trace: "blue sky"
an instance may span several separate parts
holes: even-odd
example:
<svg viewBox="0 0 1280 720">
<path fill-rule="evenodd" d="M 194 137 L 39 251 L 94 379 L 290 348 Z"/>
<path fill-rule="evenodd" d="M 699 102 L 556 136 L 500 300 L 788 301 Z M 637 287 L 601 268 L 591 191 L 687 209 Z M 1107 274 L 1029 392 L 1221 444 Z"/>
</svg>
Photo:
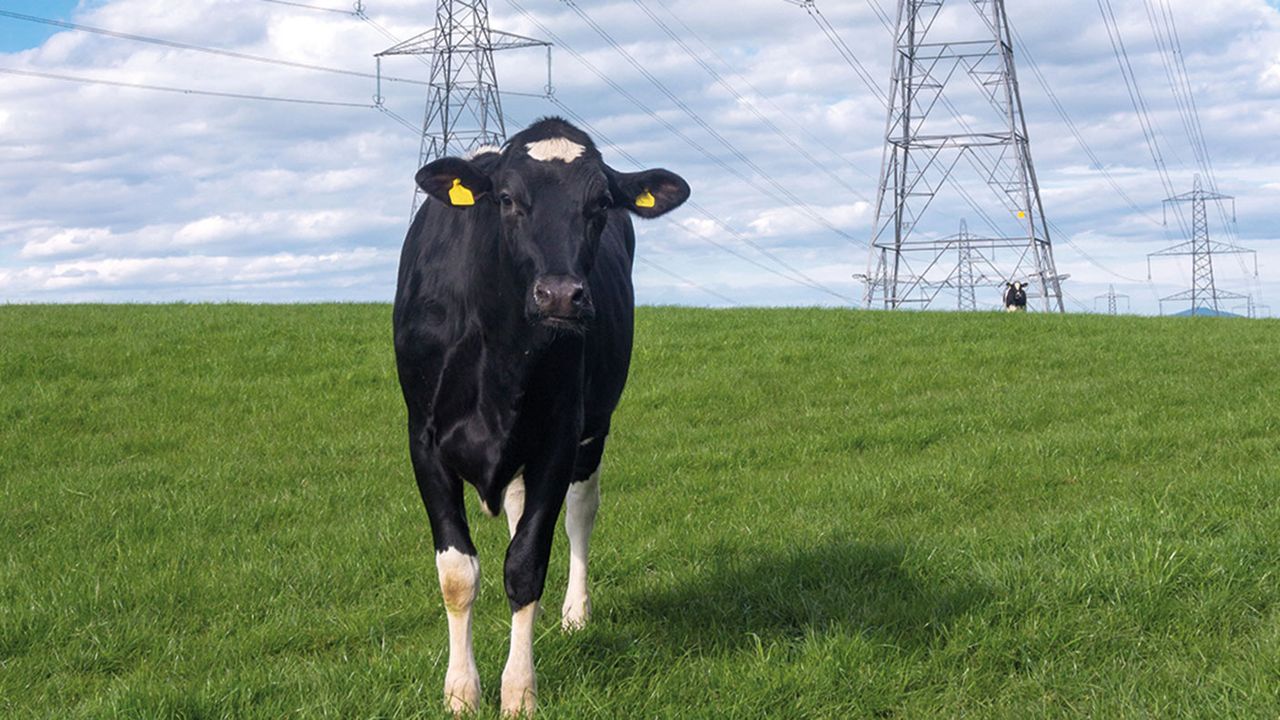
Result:
<svg viewBox="0 0 1280 720">
<path fill-rule="evenodd" d="M 0 302 L 390 300 L 418 157 L 416 133 L 371 110 L 232 100 L 6 75 L 0 82 Z M 737 92 L 729 94 L 630 0 L 580 4 L 684 104 L 752 162 L 744 165 L 558 0 L 489 0 L 495 27 L 535 37 L 548 28 L 569 46 L 555 50 L 556 97 L 595 128 L 607 159 L 620 168 L 667 166 L 690 179 L 696 201 L 732 232 L 691 208 L 640 227 L 637 291 L 643 303 L 825 305 L 861 298 L 872 212 L 884 138 L 884 110 L 801 9 L 777 0 L 654 1 L 645 5 L 673 28 Z M 1158 261 L 1148 283 L 1146 254 L 1183 240 L 1161 221 L 1162 188 L 1094 3 L 1024 0 L 1008 8 L 1026 47 L 1019 50 L 1019 69 L 1036 165 L 1054 234 L 1058 269 L 1070 274 L 1068 310 L 1086 310 L 1112 285 L 1131 297 L 1135 312 L 1157 312 L 1156 298 L 1187 287 L 1190 261 Z M 1167 1 L 1179 24 L 1188 68 L 1221 189 L 1239 198 L 1238 242 L 1259 251 L 1259 280 L 1228 256 L 1216 268 L 1222 286 L 1280 303 L 1280 25 L 1274 0 L 1113 0 L 1130 56 L 1153 114 L 1175 188 L 1189 190 L 1196 168 L 1143 4 Z M 256 55 L 369 72 L 373 54 L 428 27 L 431 0 L 365 0 L 375 26 L 350 16 L 252 0 L 106 0 L 93 3 L 6 1 L 3 9 Z M 373 81 L 194 53 L 0 18 L 0 68 L 244 94 L 368 103 Z M 890 38 L 866 1 L 817 3 L 874 78 L 888 81 Z M 537 50 L 500 55 L 497 66 L 505 90 L 538 92 L 546 69 Z M 925 232 L 941 237 L 978 220 L 957 200 L 940 197 Z M 1032 56 L 1111 179 L 1095 169 L 1028 68 Z M 422 117 L 420 86 L 386 83 L 387 107 L 413 123 Z M 510 95 L 503 106 L 512 126 L 560 111 L 545 100 Z M 570 47 L 687 136 L 675 137 L 572 56 Z M 408 59 L 386 62 L 385 73 L 422 79 L 426 68 Z M 973 123 L 984 122 L 979 106 L 958 94 L 955 102 Z M 802 198 L 805 208 L 778 195 L 775 184 Z M 310 4 L 343 9 L 349 0 L 310 0 Z M 1118 183 L 1138 207 L 1119 199 L 1110 183 Z M 808 288 L 795 271 L 825 288 Z"/>
<path fill-rule="evenodd" d="M 37 47 L 55 33 L 57 29 L 51 26 L 17 22 L 0 21 L 0 53 L 10 53 Z M 0 8 L 14 12 L 56 19 L 68 19 L 77 5 L 76 0 L 7 0 Z"/>
</svg>

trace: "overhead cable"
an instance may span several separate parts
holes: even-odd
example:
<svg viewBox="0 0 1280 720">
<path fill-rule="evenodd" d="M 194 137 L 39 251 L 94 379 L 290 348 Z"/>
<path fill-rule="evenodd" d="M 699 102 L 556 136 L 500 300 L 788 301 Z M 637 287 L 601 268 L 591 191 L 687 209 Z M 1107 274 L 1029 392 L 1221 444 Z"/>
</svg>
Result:
<svg viewBox="0 0 1280 720">
<path fill-rule="evenodd" d="M 1092 163 L 1091 167 L 1097 170 L 1116 192 L 1119 197 L 1138 215 L 1157 225 L 1162 224 L 1140 207 L 1119 184 L 1102 162 L 1094 150 L 1083 136 L 1078 126 L 1068 112 L 1032 54 L 1017 29 L 1011 26 L 1012 32 L 1021 49 L 1021 53 L 1055 110 L 1062 119 L 1065 125 Z"/>
<path fill-rule="evenodd" d="M 760 121 L 808 162 L 864 202 L 871 203 L 869 199 L 811 154 L 758 109 L 752 101 L 745 97 L 730 85 L 719 72 L 702 59 L 689 45 L 646 5 L 646 0 L 633 0 L 634 4 L 645 13 L 648 17 L 722 88 L 731 94 L 742 106 L 748 110 Z"/>
<path fill-rule="evenodd" d="M 138 42 L 262 63 L 377 80 L 378 75 L 370 73 L 323 66 L 307 63 L 279 59 L 203 46 L 177 41 L 122 32 L 53 19 L 0 10 L 0 16 L 8 17 L 24 21 L 42 24 Z M 429 82 L 383 75 L 381 79 L 385 81 L 427 86 Z"/>
<path fill-rule="evenodd" d="M 811 142 L 825 150 L 834 158 L 841 158 L 844 153 L 813 133 L 802 122 L 795 120 L 795 114 L 780 107 L 764 92 L 754 85 L 746 75 L 740 75 L 735 79 L 770 107 L 777 115 L 786 119 L 796 133 L 803 135 Z M 732 68 L 733 64 L 711 46 L 695 29 L 691 27 L 668 5 L 664 4 L 663 9 L 681 28 L 681 35 L 693 38 L 706 52 L 719 61 L 722 66 Z M 870 180 L 876 179 L 855 164 L 850 163 L 847 167 Z"/>
<path fill-rule="evenodd" d="M 264 2 L 280 5 L 297 7 L 316 11 L 320 11 L 338 14 L 356 15 L 356 11 L 317 6 L 288 0 L 260 0 Z"/>
<path fill-rule="evenodd" d="M 642 255 L 637 254 L 636 261 L 691 287 L 695 288 L 735 307 L 740 306 L 740 303 L 727 296 L 693 281 L 653 261 Z"/>
<path fill-rule="evenodd" d="M 274 102 L 321 106 L 376 109 L 375 105 L 368 103 L 357 103 L 287 97 L 257 95 L 135 83 L 92 78 L 9 68 L 0 68 L 1 73 L 83 83 L 193 95 L 209 96 L 245 100 Z"/>
<path fill-rule="evenodd" d="M 721 144 L 737 159 L 760 176 L 777 194 L 770 192 L 753 179 L 735 169 L 694 141 L 669 122 L 662 121 L 669 129 L 711 160 L 760 191 L 780 202 L 779 195 L 791 202 L 795 209 L 853 245 L 860 246 L 865 243 L 837 227 L 773 177 L 735 146 L 654 75 L 589 15 L 572 0 L 561 0 L 634 68 L 698 125 Z M 514 0 L 508 0 L 509 4 L 528 15 Z M 624 93 L 619 85 L 610 79 L 609 83 Z M 557 45 L 567 49 L 563 41 L 557 40 Z M 627 97 L 638 103 L 630 93 L 626 93 Z"/>
<path fill-rule="evenodd" d="M 1149 108 L 1139 86 L 1110 0 L 1097 0 L 1114 54 L 1120 67 L 1123 79 L 1140 124 L 1147 145 L 1167 195 L 1172 196 L 1176 194 L 1176 189 L 1169 175 L 1158 138 L 1158 132 L 1150 116 Z M 1175 215 L 1184 236 L 1190 235 L 1185 219 L 1180 208 L 1175 206 Z"/>
</svg>

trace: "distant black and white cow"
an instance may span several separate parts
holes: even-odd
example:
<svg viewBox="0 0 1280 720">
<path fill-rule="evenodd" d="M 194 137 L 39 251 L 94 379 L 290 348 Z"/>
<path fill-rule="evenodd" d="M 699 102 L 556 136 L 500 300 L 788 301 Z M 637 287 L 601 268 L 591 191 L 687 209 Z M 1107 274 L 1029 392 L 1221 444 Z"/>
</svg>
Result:
<svg viewBox="0 0 1280 720">
<path fill-rule="evenodd" d="M 1025 312 L 1027 305 L 1026 283 L 1020 282 L 1007 282 L 1003 300 L 1007 312 Z"/>
<path fill-rule="evenodd" d="M 472 650 L 471 609 L 479 587 L 479 563 L 464 513 L 464 481 L 475 487 L 486 513 L 506 512 L 511 538 L 504 564 L 504 586 L 513 613 L 510 652 L 502 677 L 501 705 L 506 714 L 532 713 L 537 695 L 532 654 L 533 626 L 545 580 L 557 519 L 564 505 L 570 548 L 569 578 L 561 622 L 567 631 L 583 626 L 591 612 L 586 579 L 588 545 L 599 503 L 599 468 L 614 411 L 626 382 L 632 346 L 634 297 L 631 277 L 635 237 L 629 214 L 651 219 L 675 209 L 689 197 L 689 185 L 680 177 L 662 168 L 626 174 L 607 167 L 588 135 L 561 119 L 543 119 L 511 138 L 502 150 L 481 153 L 469 160 L 443 157 L 418 171 L 416 182 L 431 197 L 413 221 L 402 250 L 393 318 L 397 367 L 407 409 L 411 461 L 433 534 L 437 568 L 450 632 L 450 657 L 444 687 L 446 701 L 456 713 L 477 709 L 480 699 L 479 677 Z"/>
</svg>

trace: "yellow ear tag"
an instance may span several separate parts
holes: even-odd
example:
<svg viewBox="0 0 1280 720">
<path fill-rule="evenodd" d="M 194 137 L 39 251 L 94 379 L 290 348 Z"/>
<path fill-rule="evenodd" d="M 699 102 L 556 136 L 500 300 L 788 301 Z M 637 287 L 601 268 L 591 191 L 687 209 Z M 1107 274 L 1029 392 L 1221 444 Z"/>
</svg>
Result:
<svg viewBox="0 0 1280 720">
<path fill-rule="evenodd" d="M 656 206 L 656 198 L 647 190 L 646 190 L 635 199 L 635 206 L 642 208 L 652 208 Z"/>
<path fill-rule="evenodd" d="M 473 206 L 475 203 L 474 195 L 469 189 L 462 185 L 461 179 L 454 179 L 452 187 L 449 192 L 450 203 L 454 206 Z"/>
</svg>

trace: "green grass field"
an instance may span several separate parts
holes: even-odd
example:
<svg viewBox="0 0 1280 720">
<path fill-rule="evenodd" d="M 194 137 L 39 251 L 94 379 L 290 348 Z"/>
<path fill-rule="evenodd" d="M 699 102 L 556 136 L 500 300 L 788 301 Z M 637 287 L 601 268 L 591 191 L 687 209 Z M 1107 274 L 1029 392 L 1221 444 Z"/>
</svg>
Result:
<svg viewBox="0 0 1280 720">
<path fill-rule="evenodd" d="M 640 718 L 1280 718 L 1280 323 L 1259 321 L 650 308 L 641 310 L 632 376 L 606 457 L 604 499 L 593 547 L 594 624 L 576 636 L 558 630 L 568 544 L 558 537 L 536 648 L 541 717 Z M 0 307 L 0 718 L 441 717 L 446 631 L 426 518 L 411 477 L 391 348 L 388 305 Z M 476 649 L 489 717 L 495 714 L 509 621 L 500 573 L 506 523 L 483 519 L 469 497 L 484 579 L 476 620 Z"/>
</svg>

